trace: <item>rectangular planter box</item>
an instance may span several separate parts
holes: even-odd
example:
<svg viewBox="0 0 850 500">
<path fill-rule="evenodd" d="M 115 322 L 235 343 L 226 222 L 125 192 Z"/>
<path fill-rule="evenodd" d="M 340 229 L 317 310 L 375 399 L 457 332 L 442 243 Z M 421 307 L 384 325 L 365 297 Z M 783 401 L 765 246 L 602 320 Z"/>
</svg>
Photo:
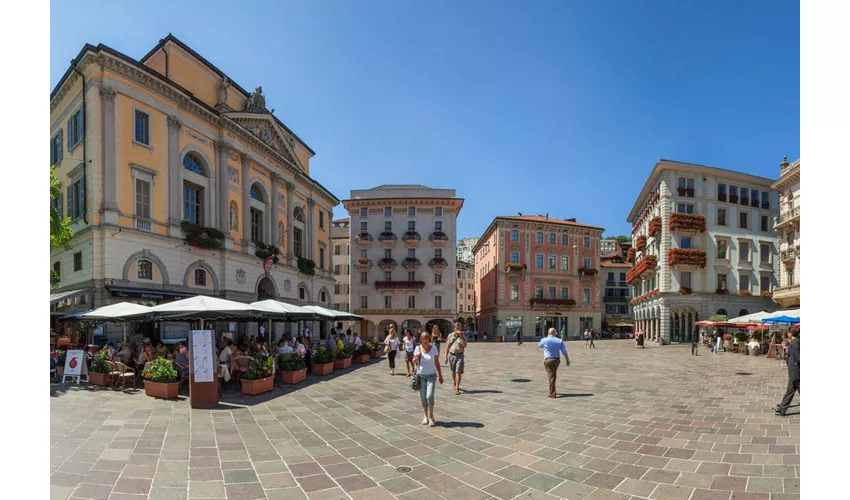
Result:
<svg viewBox="0 0 850 500">
<path fill-rule="evenodd" d="M 146 396 L 167 399 L 175 399 L 178 397 L 179 389 L 179 382 L 167 383 L 160 383 L 145 381 L 145 392 Z"/>
<path fill-rule="evenodd" d="M 241 381 L 243 394 L 251 395 L 255 395 L 267 392 L 272 391 L 274 386 L 273 379 L 275 377 L 266 377 L 266 378 L 254 380 L 250 380 L 242 379 Z"/>
<path fill-rule="evenodd" d="M 362 354 L 364 355 L 354 355 L 354 361 L 359 364 L 364 364 L 368 362 L 370 358 L 371 357 L 367 354 Z"/>
<path fill-rule="evenodd" d="M 298 383 L 306 380 L 307 369 L 305 368 L 299 371 L 291 372 L 282 372 L 282 380 L 284 384 L 294 385 Z"/>
<path fill-rule="evenodd" d="M 379 359 L 381 356 L 381 351 L 376 351 L 371 354 L 371 359 Z"/>
<path fill-rule="evenodd" d="M 333 373 L 334 363 L 328 363 L 324 364 L 313 364 L 312 369 L 312 373 L 315 375 L 327 375 Z"/>
<path fill-rule="evenodd" d="M 351 364 L 351 358 L 347 358 L 343 359 L 338 359 L 334 361 L 334 369 L 345 369 L 350 368 Z"/>
<path fill-rule="evenodd" d="M 88 384 L 93 385 L 104 386 L 108 386 L 108 375 L 106 374 L 89 372 L 87 375 Z"/>
<path fill-rule="evenodd" d="M 495 342 L 502 342 L 502 337 L 494 337 L 493 340 Z"/>
</svg>

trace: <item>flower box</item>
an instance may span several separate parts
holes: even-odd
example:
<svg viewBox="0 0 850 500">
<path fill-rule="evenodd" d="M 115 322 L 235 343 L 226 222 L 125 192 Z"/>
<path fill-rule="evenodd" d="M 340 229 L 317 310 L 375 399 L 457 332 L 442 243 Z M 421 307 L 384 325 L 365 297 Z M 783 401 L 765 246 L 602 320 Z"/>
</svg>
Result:
<svg viewBox="0 0 850 500">
<path fill-rule="evenodd" d="M 109 384 L 109 375 L 102 373 L 94 373 L 89 371 L 87 375 L 87 380 L 89 385 L 108 386 Z"/>
<path fill-rule="evenodd" d="M 752 294 L 753 293 L 749 290 L 741 290 L 739 293 L 739 295 L 744 296 L 751 296 Z"/>
<path fill-rule="evenodd" d="M 505 266 L 505 271 L 508 272 L 522 272 L 526 269 L 526 265 L 522 263 L 507 263 Z"/>
<path fill-rule="evenodd" d="M 727 295 L 729 294 L 729 290 L 727 289 L 718 288 L 715 292 L 718 295 Z"/>
<path fill-rule="evenodd" d="M 626 260 L 627 262 L 632 263 L 635 261 L 636 255 L 636 250 L 633 248 L 629 248 L 627 251 L 627 255 Z"/>
<path fill-rule="evenodd" d="M 729 201 L 732 203 L 738 203 L 739 199 L 739 196 L 737 195 L 730 195 L 729 197 Z"/>
<path fill-rule="evenodd" d="M 330 362 L 332 363 L 318 364 L 314 363 L 312 366 L 312 374 L 317 375 L 327 375 L 333 373 L 334 366 L 335 362 Z"/>
<path fill-rule="evenodd" d="M 651 218 L 649 222 L 648 230 L 649 236 L 657 238 L 659 237 L 662 231 L 662 220 L 660 216 L 656 216 Z"/>
<path fill-rule="evenodd" d="M 721 201 L 726 202 L 727 200 L 727 195 L 724 193 L 718 193 L 718 201 Z"/>
<path fill-rule="evenodd" d="M 383 232 L 379 234 L 378 240 L 383 242 L 392 241 L 397 241 L 397 237 L 394 233 L 390 232 Z"/>
<path fill-rule="evenodd" d="M 282 372 L 282 380 L 283 384 L 294 385 L 298 383 L 306 380 L 307 369 L 303 367 L 303 369 L 295 371 L 286 371 Z"/>
<path fill-rule="evenodd" d="M 539 306 L 553 306 L 574 307 L 576 304 L 575 300 L 571 299 L 553 299 L 537 298 L 533 298 L 529 301 L 532 308 Z"/>
<path fill-rule="evenodd" d="M 273 376 L 254 380 L 247 380 L 243 378 L 241 381 L 242 389 L 242 393 L 246 395 L 255 395 L 267 392 L 272 391 L 274 386 Z"/>
<path fill-rule="evenodd" d="M 145 394 L 150 397 L 166 399 L 175 399 L 178 397 L 179 389 L 179 382 L 162 383 L 149 381 L 145 380 Z"/>
<path fill-rule="evenodd" d="M 626 280 L 629 284 L 635 281 L 644 273 L 656 269 L 657 265 L 657 257 L 654 255 L 648 255 L 644 257 L 630 269 L 627 272 L 627 278 Z"/>
<path fill-rule="evenodd" d="M 751 200 L 747 197 L 742 197 L 740 201 L 741 204 L 744 205 L 749 205 L 750 201 Z"/>
<path fill-rule="evenodd" d="M 371 359 L 379 359 L 381 356 L 381 351 L 379 350 L 377 351 L 373 351 L 371 354 Z"/>
<path fill-rule="evenodd" d="M 698 214 L 681 213 L 677 212 L 670 215 L 670 229 L 675 231 L 676 230 L 698 232 L 704 232 L 706 228 L 705 216 Z"/>
<path fill-rule="evenodd" d="M 421 267 L 421 263 L 419 259 L 418 258 L 414 258 L 408 257 L 409 258 L 405 258 L 402 262 L 402 267 L 409 269 Z"/>
<path fill-rule="evenodd" d="M 760 205 L 760 203 L 758 199 L 757 198 L 753 198 L 751 204 L 752 207 L 759 207 Z"/>
<path fill-rule="evenodd" d="M 448 266 L 448 262 L 446 259 L 442 258 L 434 258 L 429 262 L 429 266 L 433 268 L 444 268 Z"/>
<path fill-rule="evenodd" d="M 636 238 L 635 243 L 635 247 L 637 251 L 641 252 L 645 250 L 646 249 L 647 239 L 646 235 L 641 235 Z"/>
<path fill-rule="evenodd" d="M 351 359 L 350 357 L 348 358 L 340 359 L 336 359 L 333 364 L 334 369 L 345 369 L 350 368 L 351 364 Z"/>
<path fill-rule="evenodd" d="M 429 236 L 429 240 L 432 241 L 437 241 L 439 242 L 448 241 L 448 235 L 445 233 L 441 231 L 435 231 Z"/>
<path fill-rule="evenodd" d="M 421 237 L 418 232 L 412 231 L 408 231 L 403 234 L 402 239 L 404 241 L 417 241 L 421 240 Z"/>
<path fill-rule="evenodd" d="M 678 189 L 677 187 L 677 192 L 679 196 L 685 196 L 687 191 L 686 188 L 679 187 Z"/>
<path fill-rule="evenodd" d="M 370 359 L 370 355 L 368 354 L 356 354 L 353 356 L 354 362 L 355 362 L 359 364 L 367 364 Z"/>
<path fill-rule="evenodd" d="M 761 292 L 760 295 L 765 298 L 772 299 L 773 294 L 771 291 L 767 290 Z"/>
<path fill-rule="evenodd" d="M 695 189 L 693 188 L 687 188 L 686 191 L 686 196 L 689 197 L 694 197 L 695 193 Z"/>
<path fill-rule="evenodd" d="M 370 233 L 366 232 L 360 232 L 362 233 L 358 233 L 355 237 L 355 241 L 358 242 L 370 241 L 374 240 Z"/>
<path fill-rule="evenodd" d="M 382 268 L 392 268 L 397 266 L 398 265 L 396 260 L 392 258 L 381 258 L 378 263 L 378 267 Z"/>
<path fill-rule="evenodd" d="M 668 251 L 668 262 L 669 266 L 684 265 L 695 266 L 703 269 L 706 265 L 706 253 L 704 250 L 696 249 L 691 249 L 673 248 Z"/>
<path fill-rule="evenodd" d="M 692 289 L 687 287 L 680 287 L 679 292 L 683 295 L 689 295 L 692 293 Z"/>
</svg>

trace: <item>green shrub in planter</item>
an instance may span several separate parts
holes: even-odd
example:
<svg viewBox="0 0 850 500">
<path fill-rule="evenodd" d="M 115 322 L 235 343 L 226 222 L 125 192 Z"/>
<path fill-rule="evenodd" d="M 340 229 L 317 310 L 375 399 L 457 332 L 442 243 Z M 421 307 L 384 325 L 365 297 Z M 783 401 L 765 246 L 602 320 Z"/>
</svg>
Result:
<svg viewBox="0 0 850 500">
<path fill-rule="evenodd" d="M 97 354 L 93 358 L 88 371 L 90 373 L 106 374 L 110 372 L 109 371 L 105 363 L 107 354 L 106 349 L 101 349 L 101 351 Z M 157 359 L 163 359 L 162 357 Z"/>
<path fill-rule="evenodd" d="M 334 362 L 335 356 L 332 351 L 322 348 L 317 348 L 312 354 L 312 364 L 325 364 Z"/>
<path fill-rule="evenodd" d="M 306 369 L 306 362 L 303 356 L 299 355 L 295 355 L 288 357 L 284 358 L 281 363 L 281 371 L 286 372 L 294 372 Z"/>
<path fill-rule="evenodd" d="M 273 376 L 273 369 L 274 357 L 265 355 L 259 354 L 252 359 L 251 363 L 242 378 L 246 380 L 259 380 Z"/>
<path fill-rule="evenodd" d="M 146 381 L 158 383 L 171 383 L 179 381 L 179 376 L 177 371 L 165 358 L 157 357 L 156 359 L 146 365 L 146 366 L 142 373 L 143 379 Z"/>
<path fill-rule="evenodd" d="M 736 332 L 734 335 L 736 342 L 742 342 L 747 340 L 747 334 L 743 332 Z"/>
<path fill-rule="evenodd" d="M 369 344 L 370 343 L 365 343 L 355 349 L 354 354 L 357 355 L 371 355 L 374 351 Z"/>
<path fill-rule="evenodd" d="M 59 367 L 64 368 L 66 361 L 67 351 L 63 350 L 58 352 L 57 359 L 57 367 Z"/>
<path fill-rule="evenodd" d="M 336 359 L 341 360 L 348 359 L 352 357 L 354 352 L 352 347 L 348 346 L 338 350 L 336 354 Z"/>
</svg>

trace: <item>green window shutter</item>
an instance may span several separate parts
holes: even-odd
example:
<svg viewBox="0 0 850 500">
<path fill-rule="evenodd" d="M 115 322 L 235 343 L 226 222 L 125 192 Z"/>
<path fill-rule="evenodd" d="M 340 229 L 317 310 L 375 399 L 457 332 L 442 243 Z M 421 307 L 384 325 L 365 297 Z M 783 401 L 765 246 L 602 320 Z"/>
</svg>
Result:
<svg viewBox="0 0 850 500">
<path fill-rule="evenodd" d="M 67 122 L 68 138 L 68 143 L 67 147 L 69 152 L 73 145 L 73 119 L 69 118 Z"/>
<path fill-rule="evenodd" d="M 85 124 L 83 119 L 83 115 L 82 104 L 78 110 L 77 119 L 77 128 L 78 132 L 77 134 L 78 138 L 82 139 L 85 134 Z"/>
<path fill-rule="evenodd" d="M 57 162 L 62 160 L 63 156 L 63 129 L 60 128 L 59 131 L 58 135 L 59 143 L 58 149 L 59 157 L 57 160 Z"/>
<path fill-rule="evenodd" d="M 66 187 L 67 199 L 67 215 L 72 218 L 73 214 L 73 185 Z"/>
</svg>

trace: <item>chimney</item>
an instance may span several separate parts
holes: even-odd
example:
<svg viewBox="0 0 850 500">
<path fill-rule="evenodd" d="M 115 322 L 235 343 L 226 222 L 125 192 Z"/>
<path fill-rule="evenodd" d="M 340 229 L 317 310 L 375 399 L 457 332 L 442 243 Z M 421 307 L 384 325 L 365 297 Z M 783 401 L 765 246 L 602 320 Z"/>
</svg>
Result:
<svg viewBox="0 0 850 500">
<path fill-rule="evenodd" d="M 546 213 L 545 217 L 548 221 L 548 213 Z"/>
<path fill-rule="evenodd" d="M 569 218 L 571 219 L 567 219 L 567 222 L 576 222 L 576 218 Z"/>
</svg>

